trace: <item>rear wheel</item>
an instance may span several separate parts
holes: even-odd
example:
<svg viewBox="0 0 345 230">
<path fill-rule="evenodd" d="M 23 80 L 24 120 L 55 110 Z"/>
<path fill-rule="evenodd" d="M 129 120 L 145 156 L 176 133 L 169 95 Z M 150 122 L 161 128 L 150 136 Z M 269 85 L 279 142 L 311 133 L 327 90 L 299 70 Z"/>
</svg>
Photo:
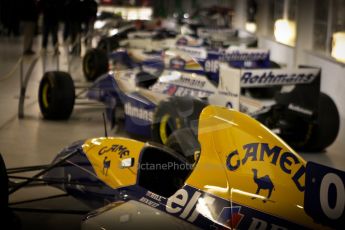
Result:
<svg viewBox="0 0 345 230">
<path fill-rule="evenodd" d="M 196 134 L 198 119 L 200 114 L 202 110 L 206 105 L 206 103 L 202 101 L 192 97 L 172 97 L 167 101 L 161 102 L 158 106 L 154 116 L 152 127 L 152 139 L 157 142 L 164 144 L 166 144 L 170 135 L 177 130 L 183 128 L 191 128 Z"/>
<path fill-rule="evenodd" d="M 328 95 L 321 93 L 319 100 L 318 117 L 316 123 L 310 125 L 310 129 L 306 137 L 306 142 L 299 146 L 295 146 L 300 150 L 305 151 L 321 151 L 333 143 L 337 136 L 339 130 L 340 120 L 339 114 L 336 106 L 334 102 Z"/>
<path fill-rule="evenodd" d="M 45 119 L 55 120 L 68 119 L 70 116 L 73 110 L 75 98 L 75 89 L 73 81 L 71 77 L 68 73 L 64 72 L 54 71 L 45 73 L 40 83 L 38 96 L 39 106 L 42 114 Z"/>
<path fill-rule="evenodd" d="M 155 114 L 154 120 L 152 126 L 152 139 L 157 142 L 164 144 L 166 144 L 170 135 L 176 130 L 180 129 L 184 124 L 183 125 L 183 120 L 179 117 L 172 105 L 168 102 L 164 102 L 159 105 L 159 106 Z"/>
<path fill-rule="evenodd" d="M 108 71 L 108 58 L 107 54 L 104 50 L 98 49 L 92 49 L 88 51 L 87 52 L 83 59 L 83 71 L 85 78 L 89 81 L 93 81 L 97 79 L 100 76 Z"/>
</svg>

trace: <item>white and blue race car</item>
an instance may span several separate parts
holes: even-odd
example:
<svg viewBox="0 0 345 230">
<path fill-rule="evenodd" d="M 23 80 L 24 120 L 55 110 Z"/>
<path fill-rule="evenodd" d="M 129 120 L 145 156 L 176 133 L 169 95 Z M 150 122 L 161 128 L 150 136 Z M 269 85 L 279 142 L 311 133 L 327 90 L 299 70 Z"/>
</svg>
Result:
<svg viewBox="0 0 345 230">
<path fill-rule="evenodd" d="M 166 51 L 163 63 L 167 67 L 153 74 L 145 70 L 145 66 L 139 65 L 129 69 L 111 71 L 97 79 L 88 90 L 87 95 L 89 99 L 99 101 L 106 105 L 107 116 L 114 126 L 120 113 L 124 115 L 124 129 L 129 132 L 144 136 L 165 144 L 174 131 L 187 127 L 195 131 L 195 121 L 204 107 L 209 104 L 232 108 L 249 113 L 280 135 L 284 140 L 297 149 L 313 151 L 323 149 L 330 145 L 336 138 L 339 127 L 339 115 L 335 104 L 327 95 L 320 93 L 320 69 L 309 67 L 293 69 L 261 68 L 239 68 L 231 66 L 229 62 L 221 62 L 213 76 L 205 72 L 206 63 L 210 59 L 205 59 L 204 66 L 198 62 L 198 58 L 185 59 L 182 53 L 170 51 L 171 57 Z M 68 118 L 72 112 L 75 98 L 74 86 L 72 79 L 67 73 L 55 72 L 47 72 L 40 83 L 39 96 L 40 107 L 44 117 L 48 119 L 57 119 Z M 241 62 L 253 65 L 266 62 L 254 58 L 265 56 L 260 54 L 255 55 L 245 50 L 243 55 L 237 50 L 235 55 L 246 58 Z M 266 90 L 275 87 L 275 96 L 258 93 L 262 88 Z M 254 61 L 248 61 L 248 54 L 252 54 Z M 263 99 L 254 96 L 262 96 L 269 96 Z M 233 57 L 230 53 L 226 53 L 229 57 Z M 222 60 L 214 59 L 215 63 Z M 244 90 L 247 88 L 255 88 L 250 90 Z M 181 60 L 187 60 L 184 64 Z"/>
</svg>

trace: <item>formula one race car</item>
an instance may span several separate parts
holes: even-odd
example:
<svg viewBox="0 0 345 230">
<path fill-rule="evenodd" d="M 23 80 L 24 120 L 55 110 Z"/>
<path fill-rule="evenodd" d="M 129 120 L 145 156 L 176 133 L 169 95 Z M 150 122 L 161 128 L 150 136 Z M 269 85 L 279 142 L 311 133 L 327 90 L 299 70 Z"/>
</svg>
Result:
<svg viewBox="0 0 345 230">
<path fill-rule="evenodd" d="M 108 119 L 114 127 L 119 117 L 124 117 L 125 130 L 154 140 L 161 143 L 165 144 L 170 136 L 174 131 L 184 127 L 190 127 L 195 131 L 195 123 L 202 109 L 208 104 L 218 105 L 243 111 L 253 116 L 273 130 L 292 146 L 298 150 L 311 151 L 318 151 L 322 150 L 331 144 L 337 136 L 339 125 L 339 115 L 335 104 L 327 95 L 320 93 L 320 69 L 314 68 L 280 69 L 274 68 L 252 69 L 244 69 L 231 67 L 228 63 L 220 63 L 219 57 L 228 58 L 230 62 L 235 61 L 232 57 L 243 57 L 242 63 L 250 62 L 255 67 L 254 63 L 270 64 L 267 53 L 259 51 L 255 61 L 247 61 L 248 57 L 256 53 L 251 51 L 244 55 L 240 53 L 226 53 L 213 59 L 206 59 L 202 62 L 196 58 L 184 59 L 182 54 L 177 57 L 173 55 L 168 57 L 166 65 L 174 68 L 165 69 L 156 74 L 148 73 L 142 66 L 119 71 L 110 72 L 100 77 L 87 90 L 87 98 L 101 102 L 106 105 Z M 58 72 L 47 72 L 40 83 L 39 94 L 39 105 L 45 119 L 65 119 L 69 117 L 73 109 L 75 97 L 75 91 L 72 79 L 68 73 Z M 211 66 L 209 70 L 206 75 L 206 69 Z M 268 94 L 273 89 L 273 93 Z"/>
<path fill-rule="evenodd" d="M 22 211 L 26 208 L 18 208 L 18 204 L 8 204 L 8 196 L 33 182 L 42 182 L 58 188 L 86 204 L 91 210 L 82 221 L 82 229 L 128 229 L 139 228 L 150 229 L 154 228 L 176 229 L 323 229 L 327 227 L 340 229 L 344 226 L 345 192 L 344 188 L 345 172 L 310 162 L 306 162 L 292 149 L 268 129 L 252 118 L 234 110 L 212 106 L 207 106 L 200 115 L 198 129 L 198 139 L 202 151 L 195 151 L 195 157 L 193 161 L 182 153 L 168 147 L 152 143 L 147 143 L 119 137 L 100 137 L 76 142 L 62 150 L 51 164 L 31 178 L 13 175 L 22 172 L 36 170 L 43 167 L 27 167 L 6 170 L 1 157 L 0 159 L 1 197 L 1 206 L 2 216 L 7 216 L 6 210 Z M 31 212 L 36 210 L 31 204 Z M 19 184 L 18 179 L 25 179 Z M 6 217 L 3 224 L 9 221 Z"/>
<path fill-rule="evenodd" d="M 257 47 L 257 39 L 249 35 L 245 32 L 232 29 L 224 29 L 218 30 L 212 29 L 198 28 L 198 35 L 179 34 L 175 31 L 162 28 L 158 28 L 153 30 L 138 30 L 133 24 L 129 23 L 118 29 L 114 35 L 110 37 L 105 37 L 100 40 L 96 48 L 87 51 L 83 59 L 83 71 L 87 80 L 92 81 L 108 70 L 108 60 L 114 61 L 114 51 L 120 48 L 133 49 L 142 49 L 142 52 L 161 52 L 167 49 L 173 49 L 178 46 L 197 47 L 203 49 L 213 48 L 213 52 L 222 52 L 226 48 L 234 48 Z M 213 37 L 217 34 L 228 34 L 224 41 L 220 41 L 219 39 Z M 210 38 L 210 34 L 213 36 Z"/>
</svg>

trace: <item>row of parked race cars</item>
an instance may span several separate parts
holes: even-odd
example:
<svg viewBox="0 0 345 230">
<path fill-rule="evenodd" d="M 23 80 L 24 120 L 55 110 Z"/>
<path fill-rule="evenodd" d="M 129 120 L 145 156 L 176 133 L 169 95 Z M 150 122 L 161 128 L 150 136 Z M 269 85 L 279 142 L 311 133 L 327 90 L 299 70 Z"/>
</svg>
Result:
<svg viewBox="0 0 345 230">
<path fill-rule="evenodd" d="M 241 32 L 231 29 L 211 29 L 193 25 L 189 34 L 180 34 L 166 29 L 140 30 L 129 24 L 122 28 L 113 36 L 101 39 L 97 48 L 89 50 L 83 58 L 83 71 L 87 80 L 92 82 L 86 94 L 89 99 L 99 101 L 105 105 L 107 119 L 113 127 L 123 121 L 125 131 L 146 137 L 150 142 L 143 142 L 127 138 L 106 136 L 76 142 L 62 150 L 50 166 L 38 174 L 47 183 L 59 188 L 87 204 L 93 211 L 87 214 L 82 225 L 83 229 L 104 229 L 144 227 L 223 229 L 305 229 L 338 228 L 344 223 L 345 195 L 344 185 L 345 179 L 344 172 L 310 162 L 306 163 L 293 149 L 308 151 L 319 151 L 330 145 L 336 138 L 339 127 L 339 116 L 336 106 L 329 96 L 320 92 L 321 68 L 302 66 L 295 69 L 287 69 L 272 61 L 268 50 L 255 48 L 255 37 L 242 37 Z M 52 71 L 44 74 L 39 87 L 39 103 L 44 119 L 68 119 L 72 113 L 77 95 L 72 76 L 67 72 Z M 10 184 L 10 194 L 24 186 L 25 182 L 21 184 Z"/>
<path fill-rule="evenodd" d="M 202 28 L 197 28 L 194 35 L 183 35 L 164 29 L 159 29 L 152 31 L 135 31 L 135 26 L 124 26 L 115 36 L 100 40 L 101 45 L 106 39 L 118 48 L 109 52 L 102 46 L 88 51 L 83 58 L 83 71 L 87 80 L 94 82 L 87 92 L 88 99 L 99 101 L 106 105 L 108 119 L 115 125 L 119 111 L 124 110 L 125 131 L 138 134 L 165 144 L 172 133 L 178 129 L 189 128 L 193 130 L 200 113 L 206 105 L 217 105 L 238 110 L 254 117 L 280 136 L 295 149 L 306 151 L 321 151 L 335 140 L 339 127 L 339 116 L 336 106 L 330 97 L 320 92 L 321 68 L 305 66 L 293 69 L 282 68 L 276 63 L 270 60 L 270 54 L 268 50 L 246 47 L 256 44 L 253 39 L 241 38 L 237 31 L 225 29 L 223 40 L 217 39 L 218 46 L 211 45 L 216 30 Z M 39 93 L 40 108 L 44 117 L 48 119 L 67 119 L 73 110 L 75 91 L 72 78 L 68 73 L 58 72 L 47 72 L 41 81 Z M 237 40 L 232 46 L 229 40 Z"/>
</svg>

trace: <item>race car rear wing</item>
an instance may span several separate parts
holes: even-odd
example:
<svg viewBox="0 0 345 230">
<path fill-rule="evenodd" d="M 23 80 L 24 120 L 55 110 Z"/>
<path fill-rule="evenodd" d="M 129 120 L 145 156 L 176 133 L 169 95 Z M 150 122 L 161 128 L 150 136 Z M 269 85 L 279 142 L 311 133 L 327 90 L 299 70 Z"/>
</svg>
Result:
<svg viewBox="0 0 345 230">
<path fill-rule="evenodd" d="M 304 66 L 294 69 L 244 69 L 234 68 L 225 63 L 220 63 L 220 76 L 218 90 L 228 94 L 228 106 L 238 110 L 241 110 L 241 89 L 250 88 L 260 88 L 265 89 L 277 86 L 281 86 L 280 92 L 274 95 L 275 104 L 286 106 L 291 111 L 308 116 L 313 116 L 317 110 L 320 91 L 320 81 L 321 71 L 319 68 Z"/>
<path fill-rule="evenodd" d="M 176 52 L 176 56 L 180 56 L 180 59 L 184 59 L 184 63 L 197 62 L 203 70 L 197 71 L 193 68 L 189 70 L 188 65 L 184 65 L 182 69 L 184 71 L 194 72 L 198 74 L 206 74 L 212 81 L 218 82 L 219 78 L 219 63 L 225 62 L 234 67 L 263 68 L 267 68 L 271 66 L 270 55 L 269 50 L 265 49 L 248 49 L 230 48 L 226 49 L 210 50 L 205 47 L 194 47 L 188 46 L 180 45 L 176 47 L 177 52 L 182 52 L 190 56 L 189 58 L 184 58 Z"/>
</svg>

